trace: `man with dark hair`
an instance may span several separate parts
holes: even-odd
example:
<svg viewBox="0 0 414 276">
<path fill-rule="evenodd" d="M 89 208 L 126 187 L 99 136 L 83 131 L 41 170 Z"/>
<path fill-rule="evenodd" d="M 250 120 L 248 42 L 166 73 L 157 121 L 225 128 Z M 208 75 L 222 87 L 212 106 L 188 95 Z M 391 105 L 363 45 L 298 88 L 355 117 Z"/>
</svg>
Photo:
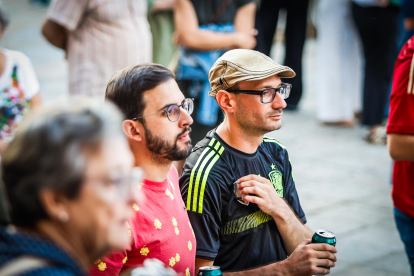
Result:
<svg viewBox="0 0 414 276">
<path fill-rule="evenodd" d="M 299 201 L 287 150 L 278 140 L 263 135 L 281 127 L 282 109 L 286 107 L 285 99 L 290 95 L 291 84 L 282 83 L 280 78 L 291 78 L 296 75 L 290 68 L 276 63 L 267 56 L 256 51 L 238 49 L 228 51 L 216 61 L 209 73 L 211 88 L 209 95 L 215 98 L 225 115 L 225 119 L 216 129 L 209 132 L 204 139 L 197 144 L 183 167 L 183 173 L 180 179 L 180 187 L 197 240 L 196 261 L 196 272 L 200 266 L 219 265 L 226 275 L 293 275 L 298 276 L 330 273 L 327 267 L 334 267 L 336 248 L 326 244 L 309 244 L 312 232 L 306 224 L 306 218 Z"/>
<path fill-rule="evenodd" d="M 185 275 L 194 275 L 195 250 L 196 244 L 194 234 L 180 192 L 178 184 L 178 173 L 172 162 L 176 160 L 186 159 L 191 150 L 191 141 L 189 137 L 192 121 L 193 102 L 190 98 L 185 99 L 176 82 L 174 74 L 163 66 L 154 64 L 144 64 L 126 68 L 116 73 L 109 81 L 106 92 L 106 99 L 116 104 L 124 114 L 125 118 L 122 124 L 123 130 L 129 141 L 130 147 L 135 158 L 135 166 L 143 168 L 145 174 L 145 178 L 140 187 L 147 200 L 142 206 L 133 205 L 135 216 L 127 223 L 134 241 L 130 247 L 121 252 L 115 252 L 109 257 L 103 260 L 105 266 L 94 266 L 91 271 L 92 275 L 116 275 L 130 268 L 142 265 L 146 258 L 156 258 L 179 273 Z"/>
</svg>

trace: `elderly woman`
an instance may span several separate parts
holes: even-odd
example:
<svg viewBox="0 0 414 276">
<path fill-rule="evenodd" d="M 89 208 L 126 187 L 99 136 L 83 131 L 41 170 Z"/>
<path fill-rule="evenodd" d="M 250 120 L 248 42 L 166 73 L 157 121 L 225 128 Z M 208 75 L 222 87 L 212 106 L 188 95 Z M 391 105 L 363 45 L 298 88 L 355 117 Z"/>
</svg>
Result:
<svg viewBox="0 0 414 276">
<path fill-rule="evenodd" d="M 126 222 L 133 212 L 131 207 L 138 199 L 139 171 L 131 170 L 133 159 L 126 140 L 121 131 L 121 114 L 110 104 L 97 105 L 88 103 L 82 106 L 67 108 L 58 107 L 36 115 L 22 125 L 2 157 L 3 178 L 11 209 L 11 219 L 14 226 L 0 227 L 0 275 L 68 275 L 86 275 L 89 267 L 97 261 L 103 270 L 106 264 L 98 259 L 113 249 L 123 249 L 129 244 L 130 240 Z"/>
</svg>

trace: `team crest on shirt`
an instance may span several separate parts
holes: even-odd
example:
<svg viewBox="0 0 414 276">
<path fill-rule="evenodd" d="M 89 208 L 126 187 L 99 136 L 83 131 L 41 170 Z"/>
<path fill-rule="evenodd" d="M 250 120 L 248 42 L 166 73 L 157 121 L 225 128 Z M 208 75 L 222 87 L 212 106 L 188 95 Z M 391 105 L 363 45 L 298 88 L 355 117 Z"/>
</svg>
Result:
<svg viewBox="0 0 414 276">
<path fill-rule="evenodd" d="M 283 198 L 283 190 L 282 179 L 282 175 L 280 171 L 276 170 L 274 165 L 272 164 L 271 168 L 273 169 L 273 170 L 269 172 L 268 176 L 269 176 L 270 181 L 279 195 L 279 196 Z"/>
</svg>

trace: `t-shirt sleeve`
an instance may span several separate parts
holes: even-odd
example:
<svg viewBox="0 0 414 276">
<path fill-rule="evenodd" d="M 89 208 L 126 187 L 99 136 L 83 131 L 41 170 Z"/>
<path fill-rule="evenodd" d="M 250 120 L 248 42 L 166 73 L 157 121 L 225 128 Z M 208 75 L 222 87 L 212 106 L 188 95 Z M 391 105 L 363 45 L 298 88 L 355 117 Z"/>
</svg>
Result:
<svg viewBox="0 0 414 276">
<path fill-rule="evenodd" d="M 78 27 L 86 12 L 89 0 L 53 0 L 50 7 L 48 11 L 47 18 L 57 23 L 65 28 L 70 31 L 74 31 Z"/>
<path fill-rule="evenodd" d="M 18 72 L 17 74 L 26 98 L 26 100 L 29 100 L 40 91 L 40 86 L 34 69 L 32 64 L 30 60 L 27 56 L 19 52 L 15 52 L 15 56 L 17 60 Z"/>
<path fill-rule="evenodd" d="M 184 172 L 180 178 L 180 184 L 181 194 L 187 209 L 188 215 L 194 231 L 197 243 L 196 256 L 198 258 L 210 260 L 214 260 L 218 253 L 220 245 L 219 237 L 220 225 L 220 211 L 221 209 L 219 185 L 218 183 L 219 179 L 213 171 L 209 173 L 204 186 L 202 180 L 204 173 L 200 174 L 199 182 L 197 179 L 197 170 L 189 170 Z"/>
<path fill-rule="evenodd" d="M 392 91 L 390 99 L 390 108 L 389 119 L 387 127 L 387 133 L 414 134 L 414 47 L 409 45 L 414 44 L 414 36 L 405 45 L 401 51 L 395 65 L 394 72 Z"/>
<path fill-rule="evenodd" d="M 303 223 L 307 222 L 305 214 L 301 206 L 296 188 L 292 170 L 292 166 L 288 155 L 288 153 L 285 149 L 284 166 L 284 175 L 283 180 L 284 192 L 283 194 L 284 198 L 288 203 L 297 216 Z"/>
</svg>

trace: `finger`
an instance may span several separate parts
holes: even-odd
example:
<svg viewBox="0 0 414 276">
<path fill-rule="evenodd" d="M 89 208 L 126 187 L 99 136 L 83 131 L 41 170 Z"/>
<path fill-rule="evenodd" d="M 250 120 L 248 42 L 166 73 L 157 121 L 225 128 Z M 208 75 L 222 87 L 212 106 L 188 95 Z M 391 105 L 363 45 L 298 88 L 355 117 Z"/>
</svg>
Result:
<svg viewBox="0 0 414 276">
<path fill-rule="evenodd" d="M 258 34 L 258 30 L 256 29 L 252 29 L 252 33 L 250 33 L 254 36 L 257 36 Z"/>
<path fill-rule="evenodd" d="M 266 193 L 261 189 L 257 187 L 247 187 L 245 188 L 244 188 L 240 191 L 242 195 L 253 194 L 261 198 L 265 198 L 266 197 Z"/>
<path fill-rule="evenodd" d="M 247 175 L 242 177 L 237 180 L 238 185 L 239 184 L 243 182 L 251 180 L 255 180 L 257 176 L 258 175 L 251 174 L 249 175 Z"/>
<path fill-rule="evenodd" d="M 311 243 L 311 239 L 304 239 L 301 244 L 302 245 L 306 245 Z"/>
<path fill-rule="evenodd" d="M 338 261 L 337 260 L 336 256 L 332 253 L 328 251 L 314 251 L 314 256 L 319 259 L 328 259 L 334 262 Z"/>
<path fill-rule="evenodd" d="M 330 270 L 322 267 L 317 267 L 313 269 L 313 274 L 319 274 L 317 275 L 321 274 L 323 275 L 330 274 Z"/>
<path fill-rule="evenodd" d="M 238 185 L 238 189 L 240 190 L 247 187 L 259 187 L 264 188 L 264 184 L 256 180 L 247 180 L 249 181 L 245 181 L 239 184 Z"/>
<path fill-rule="evenodd" d="M 316 259 L 315 262 L 316 265 L 319 266 L 331 267 L 335 267 L 335 262 L 332 261 L 327 259 Z"/>
<path fill-rule="evenodd" d="M 322 243 L 314 243 L 309 245 L 313 250 L 320 251 L 329 251 L 333 253 L 337 253 L 337 249 L 333 246 L 328 244 Z"/>
<path fill-rule="evenodd" d="M 265 204 L 265 201 L 263 199 L 256 196 L 255 196 L 246 195 L 241 198 L 245 201 L 246 201 L 257 204 L 259 206 L 261 206 Z"/>
</svg>

